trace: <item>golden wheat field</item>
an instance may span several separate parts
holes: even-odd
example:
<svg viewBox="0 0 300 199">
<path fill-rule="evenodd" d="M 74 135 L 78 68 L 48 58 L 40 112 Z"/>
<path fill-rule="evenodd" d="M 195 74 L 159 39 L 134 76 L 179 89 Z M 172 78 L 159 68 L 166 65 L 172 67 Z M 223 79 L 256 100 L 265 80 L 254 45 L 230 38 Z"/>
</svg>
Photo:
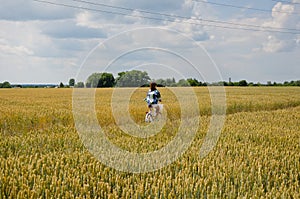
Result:
<svg viewBox="0 0 300 199">
<path fill-rule="evenodd" d="M 226 117 L 222 132 L 214 149 L 205 157 L 199 158 L 199 149 L 206 134 L 211 116 L 211 104 L 209 92 L 205 87 L 194 88 L 199 104 L 200 115 L 199 122 L 199 127 L 191 144 L 185 152 L 172 163 L 158 170 L 142 173 L 133 173 L 117 170 L 102 163 L 85 147 L 75 127 L 72 109 L 72 89 L 0 89 L 0 198 L 171 198 L 300 198 L 300 87 L 226 87 Z M 124 133 L 117 125 L 111 110 L 111 100 L 113 89 L 97 89 L 95 96 L 95 108 L 99 124 L 103 129 L 108 139 L 117 146 L 125 150 L 138 153 L 145 153 L 160 149 L 169 143 L 176 136 L 180 123 L 180 106 L 174 93 L 167 88 L 160 88 L 167 119 L 162 130 L 153 136 L 146 138 L 137 138 Z M 145 112 L 148 108 L 143 100 L 147 88 L 140 88 L 133 91 L 129 101 L 129 111 L 131 119 L 136 123 L 142 126 L 147 126 L 144 121 Z"/>
</svg>

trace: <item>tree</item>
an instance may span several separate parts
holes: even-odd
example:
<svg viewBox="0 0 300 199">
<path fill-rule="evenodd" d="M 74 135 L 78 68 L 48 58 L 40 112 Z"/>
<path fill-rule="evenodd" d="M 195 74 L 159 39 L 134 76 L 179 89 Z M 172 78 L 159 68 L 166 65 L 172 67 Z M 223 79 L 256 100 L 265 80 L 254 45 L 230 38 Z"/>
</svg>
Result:
<svg viewBox="0 0 300 199">
<path fill-rule="evenodd" d="M 7 81 L 6 81 L 2 83 L 2 88 L 11 88 L 11 84 Z"/>
<path fill-rule="evenodd" d="M 85 86 L 88 88 L 91 88 L 91 83 L 90 82 L 86 82 Z"/>
<path fill-rule="evenodd" d="M 69 86 L 72 87 L 70 86 L 74 87 L 75 85 L 75 79 L 71 78 L 69 81 Z"/>
<path fill-rule="evenodd" d="M 239 80 L 238 86 L 248 86 L 248 84 L 246 80 L 241 80 L 240 82 Z"/>
<path fill-rule="evenodd" d="M 185 87 L 189 86 L 189 85 L 188 81 L 184 79 L 180 79 L 177 84 L 177 86 L 181 87 Z"/>
<path fill-rule="evenodd" d="M 196 87 L 194 86 L 199 86 L 200 85 L 198 80 L 194 78 L 195 79 L 189 78 L 188 77 L 187 81 L 189 84 L 191 86 Z"/>
<path fill-rule="evenodd" d="M 228 86 L 228 82 L 224 81 L 223 80 L 221 86 Z"/>
<path fill-rule="evenodd" d="M 118 82 L 121 77 L 127 73 L 125 72 L 120 72 L 119 71 L 118 76 L 115 80 L 115 82 Z"/>
<path fill-rule="evenodd" d="M 93 74 L 89 76 L 86 82 L 86 87 L 98 88 L 101 87 L 113 87 L 115 84 L 115 79 L 113 75 L 114 74 L 108 73 L 93 73 Z"/>
<path fill-rule="evenodd" d="M 154 81 L 156 82 L 158 86 L 164 86 L 162 87 L 166 86 L 166 80 L 162 79 L 158 79 Z"/>
<path fill-rule="evenodd" d="M 89 87 L 94 88 L 98 87 L 99 82 L 102 76 L 102 73 L 94 73 L 90 75 L 86 81 L 86 86 Z"/>
<path fill-rule="evenodd" d="M 61 81 L 59 87 L 60 88 L 64 88 L 64 85 Z"/>
<path fill-rule="evenodd" d="M 116 86 L 121 87 L 138 87 L 142 86 L 147 85 L 149 84 L 151 79 L 150 78 L 148 75 L 149 74 L 145 71 L 132 70 L 132 71 L 123 72 L 119 73 L 119 77 L 117 79 Z"/>
<path fill-rule="evenodd" d="M 166 86 L 174 86 L 174 84 L 176 84 L 175 78 L 170 79 L 172 78 L 168 78 L 164 81 L 166 81 Z"/>
<path fill-rule="evenodd" d="M 113 75 L 114 74 L 108 73 L 102 73 L 102 74 L 97 87 L 113 87 L 115 84 L 115 79 Z"/>
<path fill-rule="evenodd" d="M 83 82 L 79 82 L 74 86 L 77 88 L 84 88 L 84 83 Z"/>
<path fill-rule="evenodd" d="M 231 82 L 231 80 L 228 84 L 228 86 L 235 86 L 234 82 Z"/>
<path fill-rule="evenodd" d="M 249 86 L 253 86 L 256 85 L 252 82 L 251 82 L 247 85 Z"/>
</svg>

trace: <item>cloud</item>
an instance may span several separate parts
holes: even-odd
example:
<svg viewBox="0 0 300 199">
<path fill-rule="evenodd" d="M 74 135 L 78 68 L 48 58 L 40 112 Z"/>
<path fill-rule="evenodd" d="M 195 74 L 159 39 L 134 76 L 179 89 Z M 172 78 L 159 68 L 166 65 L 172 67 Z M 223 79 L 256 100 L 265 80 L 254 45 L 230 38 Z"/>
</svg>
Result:
<svg viewBox="0 0 300 199">
<path fill-rule="evenodd" d="M 93 27 L 97 26 L 95 22 L 99 25 L 105 23 L 103 24 L 143 25 L 162 25 L 166 24 L 170 20 L 174 20 L 174 18 L 167 15 L 182 15 L 183 10 L 187 10 L 187 16 L 191 15 L 191 8 L 187 9 L 182 9 L 187 7 L 185 5 L 185 1 L 177 0 L 169 0 L 161 1 L 157 0 L 151 1 L 137 1 L 129 0 L 127 1 L 114 0 L 98 3 L 94 3 L 92 9 L 95 9 L 95 12 L 83 11 L 77 16 L 77 20 L 81 21 L 81 23 L 86 24 L 92 25 Z M 84 7 L 89 7 L 89 4 L 83 4 Z"/>
<path fill-rule="evenodd" d="M 267 42 L 264 43 L 262 49 L 266 52 L 272 53 L 277 52 L 283 52 L 292 51 L 297 46 L 297 42 L 293 40 L 288 40 L 278 39 L 278 37 L 274 36 L 269 36 Z"/>
<path fill-rule="evenodd" d="M 35 53 L 24 46 L 12 46 L 0 44 L 0 51 L 4 53 L 10 54 L 21 55 L 32 55 Z"/>
<path fill-rule="evenodd" d="M 0 42 L 0 53 L 7 54 L 13 54 L 21 56 L 21 55 L 26 56 L 35 54 L 35 51 L 34 44 L 37 38 L 38 32 L 35 27 L 35 23 L 26 22 L 22 22 L 2 21 L 0 19 L 0 26 L 2 27 L 0 30 L 0 38 L 2 38 Z"/>
<path fill-rule="evenodd" d="M 173 29 L 180 32 L 185 34 L 189 37 L 196 41 L 204 41 L 210 39 L 210 37 L 209 35 L 204 29 L 201 25 L 195 25 L 199 22 L 192 19 L 180 20 L 179 19 L 175 22 L 171 23 L 168 24 L 168 28 Z"/>
<path fill-rule="evenodd" d="M 285 52 L 292 51 L 299 46 L 299 31 L 295 31 L 300 28 L 300 14 L 299 16 L 300 9 L 296 5 L 292 4 L 286 4 L 279 2 L 274 5 L 272 12 L 272 20 L 265 23 L 264 25 L 279 28 L 284 32 L 292 32 L 291 34 L 277 33 L 273 33 L 268 35 L 266 41 L 262 45 L 262 49 L 263 51 L 272 53 L 277 52 Z M 298 34 L 293 34 L 293 32 L 298 32 Z"/>
<path fill-rule="evenodd" d="M 264 12 L 235 9 L 204 3 L 197 3 L 191 0 L 139 0 L 104 0 L 99 3 L 131 9 L 127 10 L 119 9 L 69 0 L 48 0 L 54 3 L 61 3 L 106 11 L 121 12 L 132 16 L 110 14 L 98 11 L 71 8 L 27 0 L 1 1 L 0 14 L 0 57 L 1 79 L 5 78 L 11 81 L 26 82 L 56 82 L 67 80 L 72 74 L 76 74 L 78 67 L 93 47 L 119 33 L 137 28 L 158 27 L 175 30 L 195 40 L 197 44 L 203 44 L 224 73 L 236 78 L 248 78 L 264 79 L 268 70 L 274 68 L 281 72 L 271 74 L 279 77 L 283 70 L 282 65 L 284 69 L 294 71 L 289 77 L 299 76 L 297 72 L 300 40 L 300 35 L 253 31 L 235 29 L 230 29 L 218 27 L 214 27 L 215 23 L 209 22 L 213 26 L 198 25 L 192 24 L 200 22 L 194 19 L 207 19 L 260 26 L 295 29 L 300 29 L 300 23 L 299 14 L 288 14 L 283 12 L 300 13 L 300 6 L 292 4 L 256 1 L 244 1 L 236 4 L 266 9 L 271 12 Z M 149 41 L 149 46 L 159 43 L 164 47 L 186 52 L 190 44 L 181 41 L 175 37 L 169 38 L 165 35 L 146 32 L 121 41 L 115 40 L 114 46 L 109 46 L 105 52 L 105 58 L 115 57 L 117 51 L 127 47 L 134 47 L 145 40 Z M 148 51 L 143 54 L 139 54 L 140 61 L 152 61 L 153 56 L 148 56 Z M 143 13 L 139 10 L 145 10 L 175 16 L 169 17 L 158 14 Z M 136 59 L 134 55 L 121 59 L 135 64 Z M 159 18 L 162 20 L 151 20 L 143 17 L 152 17 Z M 230 26 L 227 24 L 217 24 L 221 26 Z M 176 60 L 168 59 L 169 63 Z M 121 66 L 115 70 L 122 70 Z M 17 75 L 16 71 L 23 71 Z M 165 77 L 169 74 L 161 74 Z M 89 1 L 95 3 L 98 1 Z"/>
<path fill-rule="evenodd" d="M 295 9 L 293 4 L 284 4 L 280 2 L 278 2 L 272 9 L 272 17 L 280 24 L 282 24 L 289 19 L 289 15 L 293 13 Z"/>
<path fill-rule="evenodd" d="M 64 20 L 62 21 L 55 21 L 49 22 L 46 24 L 42 26 L 43 34 L 45 34 L 51 37 L 56 38 L 83 38 L 81 39 L 88 38 L 101 38 L 106 37 L 106 33 L 102 30 L 100 29 L 87 27 L 79 25 L 74 22 L 74 20 Z"/>
<path fill-rule="evenodd" d="M 189 0 L 183 1 L 173 1 L 172 6 L 168 6 L 156 7 L 158 3 L 159 5 L 167 3 L 157 2 L 139 1 L 139 3 L 135 3 L 132 7 L 128 6 L 134 2 L 132 1 L 126 1 L 126 4 L 122 3 L 118 4 L 118 7 L 135 8 L 138 10 L 126 11 L 127 16 L 119 15 L 113 15 L 109 19 L 106 14 L 101 13 L 97 13 L 86 11 L 81 11 L 76 17 L 77 24 L 91 28 L 98 28 L 105 29 L 108 35 L 114 35 L 129 29 L 133 29 L 137 27 L 146 27 L 148 26 L 165 27 L 176 30 L 185 34 L 197 41 L 201 41 L 209 39 L 210 37 L 201 24 L 201 22 L 198 18 L 200 5 L 196 5 Z M 173 8 L 172 12 L 168 12 L 167 10 L 171 9 Z M 116 3 L 120 1 L 112 1 Z M 147 7 L 147 9 L 141 9 L 145 7 Z M 152 18 L 158 19 L 156 20 L 150 18 Z M 150 14 L 147 10 L 151 12 Z"/>
</svg>

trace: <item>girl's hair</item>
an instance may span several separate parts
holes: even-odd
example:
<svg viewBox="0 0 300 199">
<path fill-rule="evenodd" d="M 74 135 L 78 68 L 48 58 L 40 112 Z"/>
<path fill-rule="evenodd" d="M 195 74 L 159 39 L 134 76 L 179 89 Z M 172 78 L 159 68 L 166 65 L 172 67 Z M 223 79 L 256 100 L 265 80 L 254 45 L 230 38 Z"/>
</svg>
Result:
<svg viewBox="0 0 300 199">
<path fill-rule="evenodd" d="M 157 90 L 156 89 L 157 84 L 155 82 L 151 82 L 153 83 L 150 83 L 150 87 L 151 91 Z"/>
</svg>

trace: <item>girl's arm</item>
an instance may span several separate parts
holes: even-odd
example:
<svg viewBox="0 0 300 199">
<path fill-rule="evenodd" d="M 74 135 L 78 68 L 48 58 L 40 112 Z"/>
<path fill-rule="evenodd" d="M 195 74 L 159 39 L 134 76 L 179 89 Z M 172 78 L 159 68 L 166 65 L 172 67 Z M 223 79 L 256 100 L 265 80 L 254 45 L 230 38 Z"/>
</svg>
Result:
<svg viewBox="0 0 300 199">
<path fill-rule="evenodd" d="M 162 102 L 161 101 L 161 95 L 159 91 L 157 89 L 157 95 L 158 101 Z"/>
</svg>

